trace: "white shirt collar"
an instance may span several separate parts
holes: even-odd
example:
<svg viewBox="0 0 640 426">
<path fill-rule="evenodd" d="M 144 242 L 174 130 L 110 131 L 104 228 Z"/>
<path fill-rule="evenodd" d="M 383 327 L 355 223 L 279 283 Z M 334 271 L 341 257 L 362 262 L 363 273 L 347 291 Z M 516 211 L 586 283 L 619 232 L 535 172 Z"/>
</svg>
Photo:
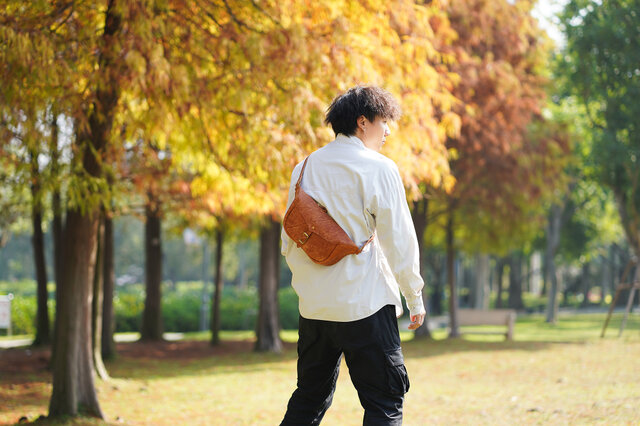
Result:
<svg viewBox="0 0 640 426">
<path fill-rule="evenodd" d="M 351 136 L 346 135 L 341 133 L 339 133 L 336 137 L 335 142 L 346 143 L 354 144 L 358 146 L 365 147 L 363 141 L 356 136 L 355 135 Z"/>
</svg>

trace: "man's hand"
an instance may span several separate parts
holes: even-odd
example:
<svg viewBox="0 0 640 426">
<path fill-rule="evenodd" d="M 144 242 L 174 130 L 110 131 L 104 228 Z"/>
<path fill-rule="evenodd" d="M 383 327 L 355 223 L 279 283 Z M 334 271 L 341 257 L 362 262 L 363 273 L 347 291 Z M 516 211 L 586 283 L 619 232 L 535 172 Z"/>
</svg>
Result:
<svg viewBox="0 0 640 426">
<path fill-rule="evenodd" d="M 411 323 L 408 327 L 409 330 L 414 330 L 420 327 L 423 323 L 425 316 L 425 314 L 420 314 L 412 316 L 411 317 Z"/>
</svg>

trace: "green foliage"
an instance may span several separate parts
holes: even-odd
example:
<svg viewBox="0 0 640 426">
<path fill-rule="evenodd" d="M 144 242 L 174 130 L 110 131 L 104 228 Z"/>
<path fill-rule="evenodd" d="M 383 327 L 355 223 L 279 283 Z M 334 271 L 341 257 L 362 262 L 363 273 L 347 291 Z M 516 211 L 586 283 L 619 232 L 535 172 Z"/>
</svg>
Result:
<svg viewBox="0 0 640 426">
<path fill-rule="evenodd" d="M 279 295 L 279 303 L 281 327 L 286 330 L 289 329 L 297 329 L 298 327 L 299 314 L 298 307 L 298 297 L 294 290 L 290 286 L 279 290 L 278 297 Z"/>
<path fill-rule="evenodd" d="M 570 95 L 571 84 L 566 75 L 562 74 L 563 57 L 557 57 L 554 65 L 558 79 L 554 83 L 554 91 L 553 102 L 549 102 L 544 113 L 548 118 L 548 122 L 564 128 L 570 142 L 572 152 L 570 160 L 565 166 L 565 183 L 554 195 L 552 202 L 565 204 L 563 224 L 561 230 L 558 252 L 564 263 L 571 263 L 587 261 L 598 255 L 608 245 L 622 238 L 622 231 L 612 192 L 607 188 L 599 178 L 596 162 L 593 152 L 594 146 L 594 133 L 585 108 L 576 96 Z"/>
<path fill-rule="evenodd" d="M 221 303 L 221 329 L 226 330 L 246 330 L 255 328 L 258 307 L 258 296 L 257 291 L 253 288 L 240 289 L 232 288 L 225 288 L 223 292 Z"/>
<path fill-rule="evenodd" d="M 34 335 L 36 331 L 36 315 L 37 305 L 35 295 L 31 294 L 27 296 L 21 295 L 17 297 L 15 295 L 11 303 L 11 313 L 12 335 Z M 50 299 L 48 305 L 49 317 L 50 319 L 54 318 L 55 312 L 55 301 Z M 0 329 L 0 335 L 7 335 L 8 330 Z M 0 295 L 8 293 L 1 290 L 2 288 L 0 285 Z"/>
<path fill-rule="evenodd" d="M 591 156 L 595 173 L 602 182 L 614 191 L 623 227 L 632 246 L 640 253 L 640 164 L 640 127 L 638 119 L 640 115 L 640 67 L 640 27 L 637 22 L 640 17 L 640 0 L 574 0 L 568 3 L 561 18 L 567 38 L 567 48 L 560 68 L 566 77 L 571 91 L 579 98 L 586 110 L 594 140 Z"/>
<path fill-rule="evenodd" d="M 15 334 L 35 334 L 35 323 L 36 301 L 34 297 L 27 298 L 14 298 L 11 302 L 11 311 L 12 333 Z"/>
<path fill-rule="evenodd" d="M 622 236 L 622 230 L 620 226 L 620 219 L 615 207 L 615 202 L 611 193 L 594 181 L 586 180 L 580 180 L 576 185 L 570 196 L 566 210 L 572 214 L 562 229 L 559 249 L 559 253 L 564 259 L 565 263 L 579 260 L 581 262 L 588 261 L 600 254 L 609 245 L 614 242 L 619 241 Z"/>
<path fill-rule="evenodd" d="M 114 298 L 114 305 L 116 328 L 116 332 L 139 331 L 141 326 L 141 320 L 144 307 L 144 294 L 140 292 L 132 293 L 117 294 Z"/>
<path fill-rule="evenodd" d="M 196 331 L 199 329 L 200 305 L 201 305 L 199 294 L 192 292 L 181 293 L 177 292 L 170 292 L 162 298 L 162 313 L 164 328 L 165 331 L 170 332 Z"/>
<path fill-rule="evenodd" d="M 200 282 L 177 283 L 175 290 L 165 286 L 162 303 L 162 309 L 164 330 L 168 332 L 187 332 L 199 330 L 202 289 Z M 258 300 L 258 295 L 256 289 L 252 287 L 243 288 L 227 287 L 223 290 L 221 302 L 221 330 L 253 330 L 256 323 Z M 116 332 L 130 332 L 139 331 L 144 304 L 144 291 L 142 285 L 136 284 L 127 286 L 123 289 L 118 289 L 118 294 L 114 302 L 116 313 Z M 291 287 L 279 290 L 280 314 L 281 324 L 284 329 L 296 329 L 298 322 L 298 301 L 295 293 Z M 207 319 L 210 314 L 210 295 L 207 294 Z"/>
<path fill-rule="evenodd" d="M 180 282 L 174 287 L 164 286 L 162 305 L 164 330 L 168 332 L 190 332 L 199 330 L 202 286 L 201 282 Z M 221 330 L 251 330 L 255 328 L 258 304 L 258 294 L 254 287 L 239 288 L 235 287 L 228 287 L 223 290 L 221 305 Z M 12 304 L 12 334 L 35 334 L 36 305 L 35 286 L 34 281 L 24 281 L 18 285 L 14 283 L 0 282 L 0 294 L 13 293 L 14 297 Z M 116 326 L 116 332 L 139 332 L 144 306 L 144 285 L 134 284 L 117 288 L 114 303 Z M 279 291 L 280 316 L 282 329 L 298 329 L 298 297 L 290 286 Z M 51 291 L 49 302 L 50 318 L 54 318 L 55 304 L 53 291 Z M 210 314 L 210 295 L 207 295 L 207 319 Z"/>
</svg>

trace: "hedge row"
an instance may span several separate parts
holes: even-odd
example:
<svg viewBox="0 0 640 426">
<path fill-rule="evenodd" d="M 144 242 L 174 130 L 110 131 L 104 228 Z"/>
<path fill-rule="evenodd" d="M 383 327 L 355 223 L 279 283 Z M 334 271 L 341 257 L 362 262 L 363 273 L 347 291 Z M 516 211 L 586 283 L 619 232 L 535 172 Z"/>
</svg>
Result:
<svg viewBox="0 0 640 426">
<path fill-rule="evenodd" d="M 181 332 L 198 331 L 200 327 L 201 291 L 201 283 L 182 283 L 174 288 L 163 288 L 162 310 L 164 330 L 168 332 Z M 251 330 L 255 328 L 258 306 L 258 295 L 255 288 L 236 288 L 230 287 L 223 290 L 221 302 L 221 329 L 226 330 Z M 140 284 L 119 288 L 114 299 L 114 304 L 116 323 L 116 332 L 139 332 L 144 305 L 144 288 Z M 36 320 L 36 299 L 34 295 L 16 295 L 11 303 L 12 319 L 12 333 L 16 335 L 23 334 L 35 334 Z M 279 290 L 280 317 L 282 329 L 298 329 L 298 298 L 291 287 Z M 50 294 L 49 306 L 50 318 L 54 317 L 55 301 Z M 208 326 L 210 315 L 210 303 L 207 299 L 206 320 Z M 6 335 L 6 330 L 0 330 L 0 335 Z"/>
</svg>

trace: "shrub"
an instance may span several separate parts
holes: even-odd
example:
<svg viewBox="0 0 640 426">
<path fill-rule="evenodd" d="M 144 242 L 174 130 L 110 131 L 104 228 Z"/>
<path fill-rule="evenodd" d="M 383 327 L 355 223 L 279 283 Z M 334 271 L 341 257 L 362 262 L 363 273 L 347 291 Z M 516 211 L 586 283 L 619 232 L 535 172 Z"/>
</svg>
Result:
<svg viewBox="0 0 640 426">
<path fill-rule="evenodd" d="M 168 332 L 180 332 L 197 331 L 200 327 L 200 315 L 202 291 L 201 283 L 179 283 L 173 288 L 163 287 L 162 313 L 164 330 Z M 224 287 L 221 302 L 221 330 L 253 330 L 256 324 L 258 309 L 258 296 L 256 288 L 252 287 L 243 288 L 231 287 Z M 118 289 L 118 294 L 114 302 L 116 311 L 116 332 L 139 331 L 144 304 L 144 291 L 136 285 L 128 288 Z M 280 317 L 282 328 L 289 329 L 297 329 L 298 323 L 298 298 L 291 287 L 279 290 Z M 210 322 L 211 306 L 207 295 L 206 323 L 208 329 Z"/>
<path fill-rule="evenodd" d="M 114 300 L 115 328 L 117 332 L 135 332 L 140 330 L 141 326 L 141 320 L 144 307 L 144 297 L 142 294 L 130 293 L 125 293 L 123 294 L 116 294 Z"/>
<path fill-rule="evenodd" d="M 287 287 L 279 290 L 279 299 L 280 315 L 281 327 L 284 329 L 298 329 L 299 312 L 298 307 L 298 297 L 292 287 Z"/>
<path fill-rule="evenodd" d="M 168 332 L 186 332 L 199 330 L 200 306 L 200 296 L 193 292 L 189 292 L 182 294 L 175 292 L 171 292 L 163 297 L 162 304 L 162 313 L 164 330 Z"/>
<path fill-rule="evenodd" d="M 11 302 L 11 313 L 12 333 L 17 335 L 24 334 L 35 334 L 36 328 L 36 299 L 33 295 L 29 297 L 15 297 Z"/>
<path fill-rule="evenodd" d="M 201 283 L 188 283 L 178 283 L 174 288 L 164 287 L 162 309 L 164 330 L 170 332 L 199 331 L 202 290 Z M 221 303 L 221 330 L 251 330 L 255 328 L 258 310 L 258 298 L 257 289 L 253 287 L 244 288 L 226 287 L 223 291 Z M 114 300 L 116 332 L 136 332 L 140 330 L 144 304 L 144 287 L 140 284 L 133 284 L 117 288 Z M 34 293 L 27 293 L 15 297 L 12 302 L 12 334 L 35 334 L 36 300 Z M 298 297 L 290 286 L 279 291 L 280 322 L 283 329 L 298 329 Z M 49 302 L 50 318 L 54 319 L 55 305 L 52 293 Z M 207 299 L 206 323 L 208 329 L 211 306 Z"/>
</svg>

